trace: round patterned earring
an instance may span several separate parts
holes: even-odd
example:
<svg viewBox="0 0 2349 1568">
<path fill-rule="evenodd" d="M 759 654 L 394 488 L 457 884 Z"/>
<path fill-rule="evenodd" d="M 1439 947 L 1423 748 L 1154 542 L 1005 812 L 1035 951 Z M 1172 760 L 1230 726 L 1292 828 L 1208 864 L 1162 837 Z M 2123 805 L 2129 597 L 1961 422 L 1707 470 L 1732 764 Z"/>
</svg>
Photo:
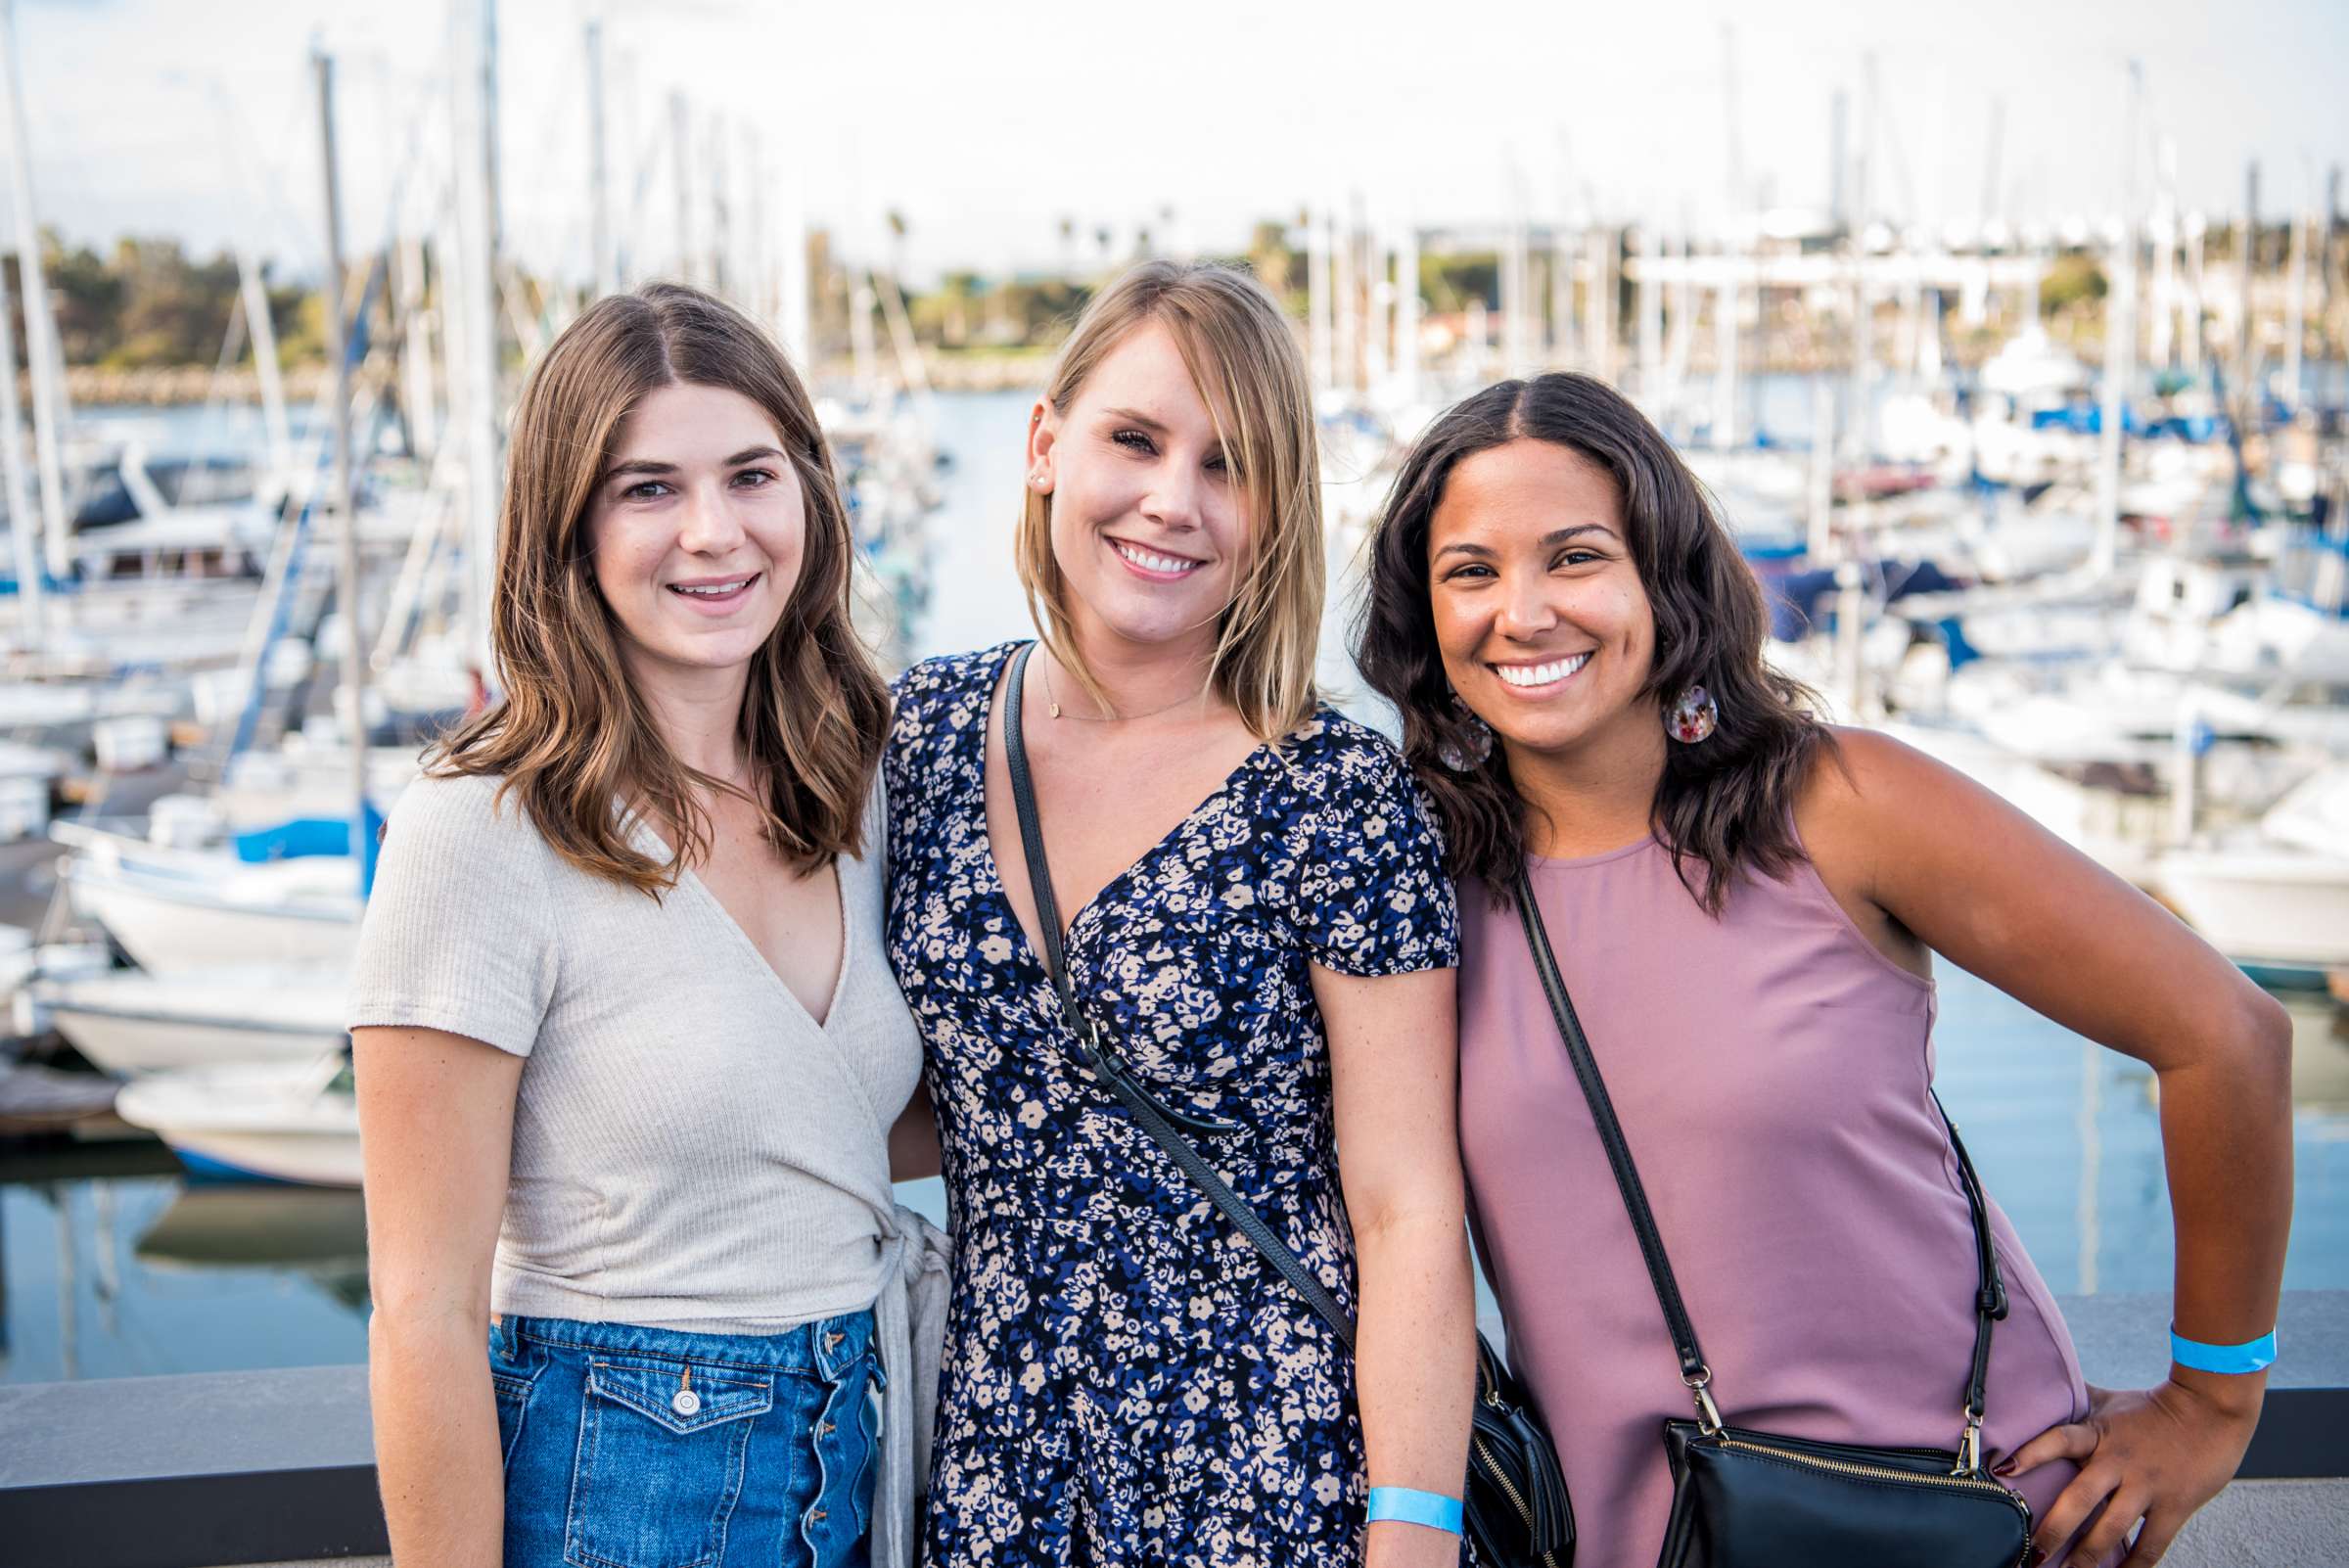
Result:
<svg viewBox="0 0 2349 1568">
<path fill-rule="evenodd" d="M 1718 724 L 1719 711 L 1715 700 L 1702 684 L 1692 684 L 1665 711 L 1664 724 L 1670 738 L 1681 744 L 1698 744 L 1713 734 Z"/>
<path fill-rule="evenodd" d="M 1451 771 L 1465 773 L 1474 771 L 1488 761 L 1493 750 L 1494 736 L 1490 726 L 1470 710 L 1454 691 L 1451 701 L 1460 716 L 1462 734 L 1457 738 L 1446 736 L 1439 739 L 1437 749 L 1438 760 Z"/>
</svg>

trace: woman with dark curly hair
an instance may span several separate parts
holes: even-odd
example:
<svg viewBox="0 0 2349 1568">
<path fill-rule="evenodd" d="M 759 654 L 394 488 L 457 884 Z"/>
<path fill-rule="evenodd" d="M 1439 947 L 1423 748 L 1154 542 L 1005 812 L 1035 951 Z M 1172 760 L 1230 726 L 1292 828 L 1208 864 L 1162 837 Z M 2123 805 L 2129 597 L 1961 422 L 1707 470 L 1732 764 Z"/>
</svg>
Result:
<svg viewBox="0 0 2349 1568">
<path fill-rule="evenodd" d="M 1811 1441 L 1966 1451 L 2030 1503 L 2040 1549 L 2099 1561 L 2136 1532 L 2135 1563 L 2148 1563 L 2234 1471 L 2258 1418 L 2289 1222 L 2288 1024 L 2280 1008 L 2163 910 L 1968 780 L 1881 736 L 1824 727 L 1764 661 L 1762 593 L 1700 487 L 1651 424 L 1602 382 L 1554 374 L 1486 389 L 1438 418 L 1405 460 L 1378 533 L 1357 659 L 1369 681 L 1401 709 L 1406 756 L 1439 806 L 1461 893 L 1461 1135 L 1482 1254 L 1507 1321 L 1510 1350 L 1556 1436 L 1581 1532 L 1579 1568 L 1656 1562 L 1673 1499 L 1658 1430 L 1698 1393 L 1700 1415 Z M 2159 1387 L 2116 1393 L 2084 1386 L 2063 1320 L 2003 1214 L 1986 1211 L 1994 1270 L 1982 1268 L 1960 1154 L 1931 1093 L 1935 951 L 2072 1029 L 2148 1063 L 2158 1076 L 2176 1232 L 2175 1365 Z M 1703 1327 L 1703 1363 L 1676 1355 L 1632 1220 L 1513 906 L 1521 867 L 1635 1164 L 1689 1323 Z M 1965 1409 L 1982 1279 L 2004 1276 L 1982 1409 Z"/>
</svg>

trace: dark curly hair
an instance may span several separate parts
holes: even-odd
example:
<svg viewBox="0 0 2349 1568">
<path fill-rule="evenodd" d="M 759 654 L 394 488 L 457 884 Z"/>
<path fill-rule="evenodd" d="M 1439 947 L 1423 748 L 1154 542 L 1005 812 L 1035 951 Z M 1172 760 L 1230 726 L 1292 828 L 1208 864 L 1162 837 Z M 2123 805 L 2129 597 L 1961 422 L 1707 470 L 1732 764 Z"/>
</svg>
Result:
<svg viewBox="0 0 2349 1568">
<path fill-rule="evenodd" d="M 1424 431 L 1403 464 L 1370 543 L 1370 583 L 1355 627 L 1355 658 L 1365 680 L 1400 709 L 1405 755 L 1441 811 L 1453 876 L 1478 878 L 1503 902 L 1526 850 L 1526 802 L 1512 783 L 1503 747 L 1471 771 L 1453 771 L 1438 760 L 1446 742 L 1474 756 L 1473 719 L 1452 701 L 1434 628 L 1428 559 L 1430 523 L 1455 465 L 1474 454 L 1523 438 L 1571 448 L 1612 475 L 1621 499 L 1631 554 L 1652 609 L 1656 635 L 1654 662 L 1641 695 L 1661 704 L 1695 683 L 1705 686 L 1719 705 L 1718 726 L 1702 743 L 1670 745 L 1650 822 L 1691 894 L 1710 914 L 1720 914 L 1740 872 L 1779 873 L 1805 858 L 1792 824 L 1792 804 L 1813 758 L 1833 748 L 1832 735 L 1811 711 L 1812 693 L 1765 666 L 1761 653 L 1768 623 L 1762 591 L 1704 489 L 1660 433 L 1631 402 L 1601 381 L 1579 374 L 1549 374 L 1487 387 L 1443 413 Z"/>
</svg>

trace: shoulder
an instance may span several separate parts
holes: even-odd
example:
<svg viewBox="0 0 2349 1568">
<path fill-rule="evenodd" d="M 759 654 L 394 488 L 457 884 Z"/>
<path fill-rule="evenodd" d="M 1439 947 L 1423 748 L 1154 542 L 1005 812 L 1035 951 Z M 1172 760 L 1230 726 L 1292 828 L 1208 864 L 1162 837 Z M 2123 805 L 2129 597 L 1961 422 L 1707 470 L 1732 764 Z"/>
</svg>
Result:
<svg viewBox="0 0 2349 1568">
<path fill-rule="evenodd" d="M 1291 775 L 1305 794 L 1326 803 L 1353 805 L 1370 797 L 1416 798 L 1416 786 L 1398 747 L 1381 732 L 1323 704 L 1313 719 L 1284 738 L 1280 752 Z"/>
<path fill-rule="evenodd" d="M 1969 842 L 1982 847 L 1996 846 L 2020 815 L 1989 790 L 1914 746 L 1872 730 L 1839 726 L 1827 728 L 1813 753 L 1795 799 L 1796 830 L 1805 853 L 1832 889 L 1873 889 L 1886 865 L 1929 842 Z"/>
<path fill-rule="evenodd" d="M 408 783 L 395 802 L 386 824 L 384 843 L 387 852 L 402 854 L 465 854 L 510 866 L 522 860 L 540 858 L 552 853 L 533 822 L 519 790 L 507 788 L 503 776 L 490 774 L 425 774 Z"/>
<path fill-rule="evenodd" d="M 919 746 L 925 738 L 943 729 L 960 729 L 985 720 L 999 671 L 1019 643 L 1008 642 L 962 654 L 935 657 L 910 666 L 892 682 L 893 715 L 890 747 L 894 753 Z"/>
<path fill-rule="evenodd" d="M 1441 858 L 1442 841 L 1436 812 L 1399 748 L 1381 732 L 1323 704 L 1313 719 L 1289 735 L 1280 748 L 1295 822 L 1322 839 L 1333 833 L 1345 840 L 1392 838 L 1391 842 L 1420 847 Z"/>
<path fill-rule="evenodd" d="M 890 687 L 898 713 L 923 711 L 965 701 L 974 692 L 984 696 L 991 693 L 996 678 L 1008 658 L 1021 644 L 1022 638 L 960 654 L 938 656 L 916 663 L 898 675 Z"/>
<path fill-rule="evenodd" d="M 1370 772 L 1402 769 L 1403 761 L 1399 749 L 1384 734 L 1323 703 L 1309 721 L 1289 733 L 1282 741 L 1283 754 L 1295 764 L 1340 772 Z"/>
<path fill-rule="evenodd" d="M 1798 826 L 1808 838 L 1813 827 L 1850 829 L 1908 821 L 1965 797 L 1988 794 L 1962 774 L 1915 747 L 1877 731 L 1850 726 L 1828 726 L 1813 751 L 1796 794 Z"/>
</svg>

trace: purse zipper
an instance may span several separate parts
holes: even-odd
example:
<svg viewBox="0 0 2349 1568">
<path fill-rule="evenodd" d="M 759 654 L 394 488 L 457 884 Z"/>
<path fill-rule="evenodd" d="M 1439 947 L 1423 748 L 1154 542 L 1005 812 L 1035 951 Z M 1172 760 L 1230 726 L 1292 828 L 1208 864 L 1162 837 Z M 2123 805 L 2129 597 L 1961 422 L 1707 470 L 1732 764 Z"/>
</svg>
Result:
<svg viewBox="0 0 2349 1568">
<path fill-rule="evenodd" d="M 1789 1450 L 1777 1449 L 1723 1437 L 1716 1440 L 1722 1448 L 1747 1452 L 1771 1458 L 1799 1463 L 1826 1471 L 1869 1478 L 1991 1492 L 2014 1503 L 2014 1496 L 2007 1488 L 1988 1478 L 1977 1476 L 1925 1474 L 1820 1457 Z"/>
<path fill-rule="evenodd" d="M 1498 1465 L 1483 1438 L 1475 1437 L 1471 1443 L 1490 1476 L 1521 1514 L 1530 1539 L 1534 1526 L 1532 1510 L 1522 1496 Z M 1541 1562 L 1547 1568 L 1558 1568 L 1554 1554 L 1548 1551 L 1539 1553 Z M 1497 1400 L 1490 1402 L 1497 1406 Z"/>
</svg>

